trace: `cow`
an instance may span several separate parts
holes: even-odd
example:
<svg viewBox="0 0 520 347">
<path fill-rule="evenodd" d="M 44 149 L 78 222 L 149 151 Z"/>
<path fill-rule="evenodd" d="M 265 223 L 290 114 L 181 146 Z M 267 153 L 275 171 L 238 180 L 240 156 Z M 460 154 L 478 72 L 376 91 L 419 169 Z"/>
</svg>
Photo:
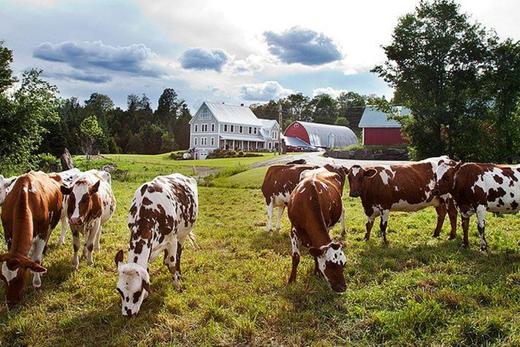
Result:
<svg viewBox="0 0 520 347">
<path fill-rule="evenodd" d="M 435 186 L 435 173 L 438 167 L 444 163 L 454 163 L 446 156 L 442 156 L 408 164 L 384 166 L 379 166 L 364 168 L 356 164 L 349 169 L 348 176 L 350 188 L 350 197 L 360 197 L 367 219 L 366 226 L 365 241 L 369 240 L 374 221 L 377 216 L 381 217 L 380 225 L 383 241 L 387 244 L 386 231 L 390 211 L 414 212 L 429 206 L 434 206 L 437 213 L 437 223 L 433 234 L 434 238 L 440 235 L 446 214 L 449 215 L 451 226 L 449 239 L 454 239 L 456 235 L 456 225 L 457 211 L 453 201 L 448 195 L 442 198 L 434 196 L 432 193 Z"/>
<path fill-rule="evenodd" d="M 288 202 L 291 193 L 300 181 L 301 174 L 305 171 L 319 168 L 321 166 L 309 164 L 299 164 L 305 160 L 297 160 L 285 165 L 274 165 L 269 167 L 264 178 L 262 186 L 262 192 L 266 201 L 267 213 L 267 224 L 266 228 L 268 232 L 272 230 L 273 209 L 277 207 L 278 211 L 276 225 L 276 231 L 280 230 L 281 221 L 284 209 Z M 338 173 L 341 179 L 345 180 L 346 171 L 342 167 L 337 165 L 328 164 L 323 167 L 329 170 Z M 342 232 L 342 236 L 345 232 L 345 225 L 343 215 L 342 216 L 341 222 Z"/>
<path fill-rule="evenodd" d="M 485 217 L 487 211 L 498 213 L 517 213 L 520 209 L 520 166 L 510 166 L 482 163 L 460 163 L 442 163 L 436 170 L 436 184 L 434 193 L 441 198 L 447 195 L 452 196 L 461 215 L 463 234 L 463 245 L 466 249 L 469 245 L 468 239 L 469 219 L 474 213 L 477 217 L 477 226 L 480 236 L 480 251 L 486 251 L 488 246 L 485 236 Z"/>
<path fill-rule="evenodd" d="M 36 288 L 41 287 L 41 274 L 47 271 L 41 264 L 44 250 L 46 246 L 51 232 L 59 221 L 62 208 L 62 195 L 60 191 L 60 185 L 46 174 L 39 172 L 30 172 L 17 178 L 4 202 L 1 216 L 5 239 L 8 247 L 8 252 L 0 255 L 1 269 L 0 277 L 6 284 L 6 297 L 8 306 L 11 307 L 21 302 L 27 269 L 33 273 L 32 285 Z"/>
<path fill-rule="evenodd" d="M 115 257 L 115 261 L 119 275 L 116 289 L 121 296 L 123 316 L 133 316 L 139 312 L 142 302 L 150 292 L 150 277 L 148 271 L 148 264 L 154 260 L 160 253 L 164 252 L 163 262 L 168 268 L 173 278 L 173 284 L 179 291 L 181 275 L 180 265 L 182 249 L 185 239 L 193 237 L 192 231 L 197 218 L 198 210 L 198 192 L 196 179 L 176 173 L 168 176 L 158 176 L 150 182 L 145 183 L 137 189 L 134 195 L 128 217 L 128 226 L 130 230 L 130 241 L 129 245 L 127 263 L 123 263 L 123 250 L 119 250 Z"/>
<path fill-rule="evenodd" d="M 324 277 L 335 292 L 344 292 L 346 287 L 343 269 L 346 262 L 346 258 L 343 252 L 341 243 L 332 241 L 329 235 L 329 229 L 337 223 L 341 217 L 343 209 L 342 204 L 342 195 L 343 187 L 339 175 L 322 168 L 304 172 L 302 179 L 290 195 L 288 206 L 288 214 L 291 225 L 292 268 L 288 283 L 295 282 L 297 269 L 300 259 L 300 245 L 308 247 L 310 253 L 315 259 L 315 273 Z"/>
<path fill-rule="evenodd" d="M 72 169 L 56 173 L 50 173 L 49 177 L 55 180 L 61 184 L 70 184 L 80 173 L 79 169 L 74 168 Z M 0 174 L 0 207 L 10 191 L 15 182 L 18 177 L 14 176 L 9 178 L 5 178 Z M 59 238 L 58 245 L 63 245 L 68 227 L 66 212 L 66 196 L 64 196 L 63 206 L 62 211 L 61 220 L 61 233 Z"/>
<path fill-rule="evenodd" d="M 113 194 L 111 186 L 111 178 L 108 172 L 97 170 L 90 170 L 79 175 L 70 186 L 65 184 L 61 186 L 62 193 L 67 196 L 66 207 L 67 217 L 72 231 L 73 241 L 73 251 L 72 264 L 73 268 L 77 270 L 79 266 L 80 233 L 85 234 L 85 240 L 83 252 L 89 266 L 94 264 L 92 253 L 100 249 L 100 238 L 102 226 L 111 218 L 114 213 L 116 206 L 116 200 Z"/>
</svg>

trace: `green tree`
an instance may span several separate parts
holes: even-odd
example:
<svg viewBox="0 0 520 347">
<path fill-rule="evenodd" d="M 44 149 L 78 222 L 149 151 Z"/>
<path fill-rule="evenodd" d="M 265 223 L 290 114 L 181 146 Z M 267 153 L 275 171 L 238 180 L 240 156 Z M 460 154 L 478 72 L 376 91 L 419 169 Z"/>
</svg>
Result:
<svg viewBox="0 0 520 347">
<path fill-rule="evenodd" d="M 334 124 L 338 116 L 338 105 L 336 99 L 327 94 L 321 94 L 315 96 L 310 102 L 310 107 L 312 108 L 313 120 L 314 122 L 328 124 Z"/>
<path fill-rule="evenodd" d="M 31 155 L 36 152 L 49 128 L 59 120 L 58 113 L 59 100 L 57 96 L 58 91 L 56 87 L 41 79 L 42 70 L 32 69 L 23 73 L 20 86 L 10 98 L 3 93 L 0 94 L 0 166 L 10 168 L 17 167 L 22 170 L 30 167 Z"/>
<path fill-rule="evenodd" d="M 79 132 L 81 141 L 81 145 L 83 153 L 89 158 L 93 151 L 95 145 L 103 135 L 103 131 L 99 125 L 96 116 L 92 115 L 85 118 L 81 123 L 79 128 Z"/>
<path fill-rule="evenodd" d="M 477 153 L 479 149 L 475 142 L 463 142 L 468 123 L 479 125 L 473 120 L 486 117 L 486 102 L 479 93 L 482 86 L 481 71 L 487 69 L 489 50 L 489 45 L 497 39 L 479 25 L 470 23 L 467 15 L 460 12 L 459 6 L 453 0 L 436 0 L 432 1 L 421 1 L 413 13 L 401 17 L 392 35 L 392 42 L 383 48 L 388 59 L 384 64 L 373 69 L 395 89 L 400 102 L 411 108 L 414 116 L 403 122 L 403 129 L 410 139 L 414 151 L 418 157 L 424 157 L 445 154 L 462 158 L 468 153 Z M 484 130 L 475 125 L 471 130 L 479 133 Z"/>
<path fill-rule="evenodd" d="M 0 94 L 2 93 L 13 84 L 16 80 L 12 74 L 12 70 L 10 65 L 13 61 L 13 55 L 11 50 L 4 46 L 4 42 L 0 40 Z"/>
</svg>

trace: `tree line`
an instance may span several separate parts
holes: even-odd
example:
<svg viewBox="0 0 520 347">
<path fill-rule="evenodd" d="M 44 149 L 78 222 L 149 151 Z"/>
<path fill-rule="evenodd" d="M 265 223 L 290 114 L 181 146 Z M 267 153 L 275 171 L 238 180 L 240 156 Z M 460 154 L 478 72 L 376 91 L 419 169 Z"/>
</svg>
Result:
<svg viewBox="0 0 520 347">
<path fill-rule="evenodd" d="M 316 95 L 311 98 L 300 93 L 294 93 L 286 97 L 276 100 L 271 100 L 263 104 L 254 104 L 250 106 L 252 110 L 259 118 L 272 119 L 278 120 L 279 110 L 280 104 L 282 109 L 283 125 L 284 130 L 292 121 L 302 121 L 355 127 L 358 124 L 350 124 L 352 114 L 361 112 L 366 105 L 378 105 L 385 102 L 386 98 L 372 95 L 364 95 L 354 92 L 342 92 L 336 97 L 324 93 Z"/>
<path fill-rule="evenodd" d="M 42 70 L 36 69 L 26 70 L 19 80 L 14 76 L 11 66 L 13 59 L 12 51 L 0 41 L 0 171 L 4 173 L 25 170 L 39 167 L 39 159 L 61 155 L 66 147 L 72 154 L 113 153 L 128 153 L 155 154 L 189 147 L 189 122 L 191 118 L 190 110 L 184 100 L 180 99 L 174 89 L 166 88 L 159 98 L 157 108 L 153 111 L 150 99 L 146 96 L 128 95 L 126 110 L 116 107 L 110 97 L 104 94 L 94 93 L 82 103 L 75 97 L 64 99 L 59 97 L 57 87 L 42 79 Z"/>
</svg>

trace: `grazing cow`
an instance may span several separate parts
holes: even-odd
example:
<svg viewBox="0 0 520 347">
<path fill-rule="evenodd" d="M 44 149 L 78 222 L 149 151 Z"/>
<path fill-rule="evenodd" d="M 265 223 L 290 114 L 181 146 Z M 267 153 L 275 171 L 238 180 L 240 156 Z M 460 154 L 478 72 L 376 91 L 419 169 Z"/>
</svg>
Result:
<svg viewBox="0 0 520 347">
<path fill-rule="evenodd" d="M 62 206 L 62 195 L 60 191 L 60 185 L 46 174 L 39 172 L 30 172 L 24 175 L 19 176 L 4 202 L 1 217 L 8 249 L 7 253 L 0 255 L 0 262 L 2 262 L 0 278 L 7 284 L 6 297 L 8 305 L 12 306 L 21 302 L 24 286 L 26 270 L 33 271 L 32 287 L 41 287 L 41 281 L 40 275 L 47 271 L 41 264 L 44 250 L 52 230 L 57 224 L 60 218 Z"/>
<path fill-rule="evenodd" d="M 111 187 L 111 179 L 110 174 L 104 171 L 94 170 L 90 170 L 79 175 L 70 187 L 62 184 L 61 189 L 62 193 L 67 196 L 67 215 L 69 223 L 71 227 L 73 238 L 73 248 L 74 252 L 72 262 L 74 269 L 78 269 L 79 263 L 80 233 L 85 234 L 85 241 L 83 251 L 89 265 L 93 265 L 92 250 L 100 250 L 100 238 L 102 225 L 108 221 L 114 213 L 116 206 L 116 202 Z"/>
<path fill-rule="evenodd" d="M 463 234 L 463 246 L 468 248 L 468 232 L 470 215 L 477 214 L 477 225 L 480 236 L 480 249 L 483 251 L 487 250 L 487 242 L 485 238 L 485 219 L 486 211 L 497 213 L 517 213 L 520 209 L 520 166 L 511 166 L 479 163 L 452 164 L 444 163 L 437 168 L 436 175 L 437 182 L 434 193 L 442 198 L 448 194 L 452 196 L 461 215 Z"/>
<path fill-rule="evenodd" d="M 446 156 L 431 158 L 418 162 L 409 164 L 371 167 L 364 169 L 358 165 L 351 166 L 348 175 L 351 197 L 361 197 L 362 204 L 367 218 L 365 240 L 369 240 L 374 220 L 377 216 L 381 217 L 380 227 L 384 242 L 387 243 L 386 230 L 390 211 L 414 212 L 429 206 L 434 206 L 438 215 L 436 228 L 433 234 L 434 238 L 439 236 L 446 214 L 448 214 L 451 224 L 451 230 L 449 239 L 454 239 L 456 235 L 456 218 L 457 212 L 452 199 L 447 196 L 443 198 L 437 197 L 432 194 L 435 184 L 435 173 L 440 164 L 454 162 Z"/>
<path fill-rule="evenodd" d="M 80 170 L 76 168 L 56 173 L 50 173 L 49 177 L 61 184 L 71 184 L 74 179 L 80 174 Z M 18 177 L 14 176 L 9 178 L 5 178 L 0 174 L 0 207 L 10 191 Z M 63 245 L 68 225 L 66 213 L 66 196 L 64 196 L 63 203 L 62 213 L 60 221 L 61 221 L 61 232 L 58 244 Z"/>
<path fill-rule="evenodd" d="M 180 281 L 181 275 L 180 264 L 183 245 L 187 237 L 193 238 L 192 232 L 198 213 L 198 193 L 196 179 L 176 173 L 168 176 L 160 176 L 138 188 L 134 195 L 128 217 L 128 226 L 130 230 L 130 240 L 127 263 L 123 263 L 123 250 L 119 250 L 115 258 L 119 276 L 116 290 L 121 294 L 122 306 L 122 314 L 126 316 L 136 315 L 139 311 L 141 304 L 150 292 L 150 280 L 148 270 L 148 263 L 154 260 L 164 250 L 164 263 L 168 268 L 173 277 L 174 286 L 180 291 Z"/>
<path fill-rule="evenodd" d="M 299 248 L 302 244 L 308 248 L 315 261 L 315 274 L 323 275 L 334 291 L 339 292 L 345 292 L 346 286 L 343 270 L 346 260 L 341 244 L 332 241 L 329 235 L 329 229 L 338 222 L 342 214 L 342 193 L 343 187 L 339 175 L 323 168 L 305 172 L 302 180 L 293 191 L 290 196 L 288 204 L 288 215 L 291 222 L 292 268 L 288 283 L 295 282 L 297 269 L 300 259 L 300 252 Z"/>
<path fill-rule="evenodd" d="M 266 200 L 267 214 L 267 231 L 272 231 L 273 208 L 278 208 L 278 213 L 276 225 L 276 230 L 279 231 L 283 212 L 288 202 L 291 193 L 300 181 L 302 172 L 318 168 L 321 166 L 306 164 L 303 159 L 291 162 L 286 165 L 274 165 L 269 167 L 265 176 L 262 187 L 262 192 Z M 323 166 L 328 170 L 339 174 L 342 181 L 345 180 L 346 171 L 343 167 L 330 164 Z M 341 223 L 343 235 L 345 231 L 345 225 L 343 215 L 342 216 Z M 303 162 L 304 164 L 298 164 Z"/>
</svg>

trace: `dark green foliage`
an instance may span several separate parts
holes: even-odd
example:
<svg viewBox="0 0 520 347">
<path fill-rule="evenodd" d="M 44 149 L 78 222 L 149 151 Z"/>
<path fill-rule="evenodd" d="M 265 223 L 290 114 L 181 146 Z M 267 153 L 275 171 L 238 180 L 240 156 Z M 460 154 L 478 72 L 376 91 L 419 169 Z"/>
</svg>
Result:
<svg viewBox="0 0 520 347">
<path fill-rule="evenodd" d="M 452 0 L 436 0 L 432 1 L 421 1 L 414 12 L 401 17 L 394 30 L 392 43 L 384 47 L 387 59 L 384 65 L 378 66 L 373 70 L 386 80 L 396 91 L 393 103 L 407 105 L 413 111 L 413 117 L 400 119 L 403 129 L 410 141 L 412 153 L 417 158 L 446 154 L 463 160 L 498 161 L 510 159 L 511 154 L 518 152 L 520 135 L 516 110 L 520 88 L 520 50 L 517 43 L 506 41 L 500 44 L 497 36 L 477 23 L 470 23 L 468 16 L 460 11 L 460 7 Z"/>
</svg>

